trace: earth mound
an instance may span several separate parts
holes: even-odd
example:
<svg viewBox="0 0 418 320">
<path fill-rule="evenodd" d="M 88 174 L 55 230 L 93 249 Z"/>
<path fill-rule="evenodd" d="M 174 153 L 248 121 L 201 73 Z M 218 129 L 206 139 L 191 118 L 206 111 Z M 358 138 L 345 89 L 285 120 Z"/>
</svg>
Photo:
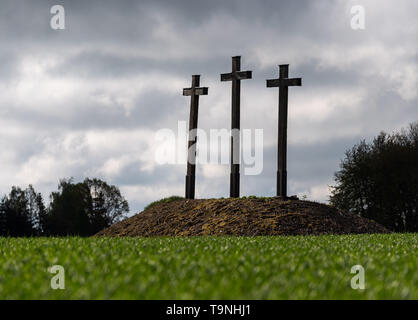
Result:
<svg viewBox="0 0 418 320">
<path fill-rule="evenodd" d="M 100 232 L 95 236 L 111 236 L 115 237 L 130 236 L 192 236 L 215 235 L 255 236 L 298 235 L 349 234 L 376 233 L 388 233 L 384 227 L 370 220 L 348 213 L 342 212 L 328 205 L 314 202 L 300 200 L 296 198 L 276 198 L 250 198 L 230 199 L 188 200 L 182 199 L 169 202 L 161 202 L 151 206 L 142 212 L 123 221 L 115 224 Z"/>
</svg>

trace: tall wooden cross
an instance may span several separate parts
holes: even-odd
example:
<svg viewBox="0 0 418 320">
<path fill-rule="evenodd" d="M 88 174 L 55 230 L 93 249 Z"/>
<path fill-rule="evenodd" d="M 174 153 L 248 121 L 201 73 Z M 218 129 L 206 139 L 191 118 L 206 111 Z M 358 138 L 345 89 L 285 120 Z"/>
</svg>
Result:
<svg viewBox="0 0 418 320">
<path fill-rule="evenodd" d="M 240 186 L 240 135 L 239 131 L 240 129 L 240 98 L 241 80 L 252 78 L 252 71 L 241 71 L 241 56 L 236 56 L 232 58 L 232 72 L 230 73 L 221 74 L 221 81 L 232 81 L 232 96 L 231 103 L 232 107 L 231 128 L 231 162 L 230 185 L 230 198 L 238 198 L 240 194 L 239 188 Z"/>
<path fill-rule="evenodd" d="M 195 195 L 195 182 L 196 160 L 196 148 L 197 138 L 196 131 L 198 123 L 198 118 L 199 96 L 208 94 L 208 87 L 199 87 L 200 83 L 200 75 L 192 75 L 192 84 L 191 88 L 183 88 L 183 96 L 190 96 L 191 98 L 190 106 L 189 129 L 188 153 L 187 166 L 187 170 L 185 190 L 185 199 L 194 199 Z"/>
<path fill-rule="evenodd" d="M 279 109 L 278 142 L 278 160 L 277 183 L 277 196 L 287 197 L 287 133 L 288 111 L 288 86 L 302 86 L 302 78 L 297 78 L 289 79 L 289 64 L 279 66 L 279 78 L 277 79 L 267 80 L 267 87 L 279 87 Z"/>
</svg>

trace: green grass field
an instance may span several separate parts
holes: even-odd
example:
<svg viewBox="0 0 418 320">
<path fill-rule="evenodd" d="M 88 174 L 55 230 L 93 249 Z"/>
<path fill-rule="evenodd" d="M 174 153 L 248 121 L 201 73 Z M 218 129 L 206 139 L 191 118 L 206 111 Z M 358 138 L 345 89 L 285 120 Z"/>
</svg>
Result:
<svg viewBox="0 0 418 320">
<path fill-rule="evenodd" d="M 418 299 L 418 281 L 417 234 L 394 234 L 390 235 L 369 235 L 302 237 L 267 237 L 245 238 L 222 237 L 182 238 L 49 238 L 32 239 L 0 238 L 0 299 L 390 299 Z M 51 265 L 62 265 L 65 269 L 65 290 L 52 290 L 50 286 L 51 277 L 55 276 L 47 271 Z M 351 289 L 351 266 L 361 264 L 365 270 L 365 291 Z"/>
</svg>

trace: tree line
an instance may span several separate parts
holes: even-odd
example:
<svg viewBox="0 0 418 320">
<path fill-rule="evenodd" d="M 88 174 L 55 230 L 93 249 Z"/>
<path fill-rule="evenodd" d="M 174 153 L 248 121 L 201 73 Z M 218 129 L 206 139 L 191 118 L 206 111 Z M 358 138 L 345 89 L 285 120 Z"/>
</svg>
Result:
<svg viewBox="0 0 418 320">
<path fill-rule="evenodd" d="M 15 237 L 30 236 L 65 236 L 69 235 L 90 236 L 118 221 L 122 220 L 129 211 L 129 206 L 127 201 L 116 186 L 109 185 L 104 181 L 95 178 L 91 179 L 87 178 L 82 182 L 76 183 L 71 179 L 64 179 L 60 180 L 57 191 L 51 193 L 49 206 L 46 206 L 41 193 L 36 192 L 31 184 L 25 189 L 13 186 L 9 194 L 2 198 L 0 204 L 0 236 L 11 236 Z"/>
</svg>

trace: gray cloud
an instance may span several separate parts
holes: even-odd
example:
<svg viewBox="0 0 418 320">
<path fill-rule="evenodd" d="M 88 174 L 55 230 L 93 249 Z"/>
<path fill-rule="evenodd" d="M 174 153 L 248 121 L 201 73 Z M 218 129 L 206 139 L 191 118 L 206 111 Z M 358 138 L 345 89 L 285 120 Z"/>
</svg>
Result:
<svg viewBox="0 0 418 320">
<path fill-rule="evenodd" d="M 289 188 L 291 193 L 306 194 L 315 200 L 327 200 L 326 186 L 330 183 L 345 150 L 362 139 L 370 139 L 382 130 L 397 130 L 418 118 L 418 47 L 416 43 L 418 23 L 414 15 L 418 8 L 416 1 L 405 1 L 395 7 L 391 1 L 280 1 L 274 0 L 252 1 L 233 0 L 195 1 L 178 0 L 138 1 L 3 1 L 0 5 L 0 40 L 3 44 L 0 53 L 0 146 L 4 151 L 0 157 L 2 166 L 0 192 L 6 193 L 12 184 L 24 185 L 32 183 L 46 194 L 55 188 L 59 178 L 70 176 L 80 179 L 88 175 L 97 175 L 120 186 L 127 195 L 133 212 L 141 209 L 147 202 L 172 193 L 183 194 L 184 165 L 158 166 L 154 159 L 154 134 L 161 128 L 177 129 L 177 121 L 187 121 L 190 101 L 181 95 L 183 87 L 189 86 L 191 74 L 202 74 L 202 85 L 210 87 L 210 95 L 201 99 L 199 126 L 204 129 L 230 127 L 230 83 L 219 83 L 219 74 L 231 70 L 230 56 L 242 54 L 242 68 L 254 70 L 254 79 L 242 83 L 242 128 L 262 128 L 264 132 L 264 170 L 260 176 L 242 176 L 242 190 L 244 194 L 271 195 L 275 192 L 277 113 L 277 90 L 265 88 L 265 79 L 278 76 L 277 64 L 290 63 L 290 76 L 303 77 L 303 88 L 290 88 L 289 105 Z M 203 197 L 228 196 L 228 168 L 198 166 L 198 196 Z M 350 27 L 350 6 L 362 3 L 366 9 L 366 31 L 353 31 Z M 66 9 L 66 30 L 55 31 L 50 28 L 50 6 L 61 3 Z"/>
</svg>

